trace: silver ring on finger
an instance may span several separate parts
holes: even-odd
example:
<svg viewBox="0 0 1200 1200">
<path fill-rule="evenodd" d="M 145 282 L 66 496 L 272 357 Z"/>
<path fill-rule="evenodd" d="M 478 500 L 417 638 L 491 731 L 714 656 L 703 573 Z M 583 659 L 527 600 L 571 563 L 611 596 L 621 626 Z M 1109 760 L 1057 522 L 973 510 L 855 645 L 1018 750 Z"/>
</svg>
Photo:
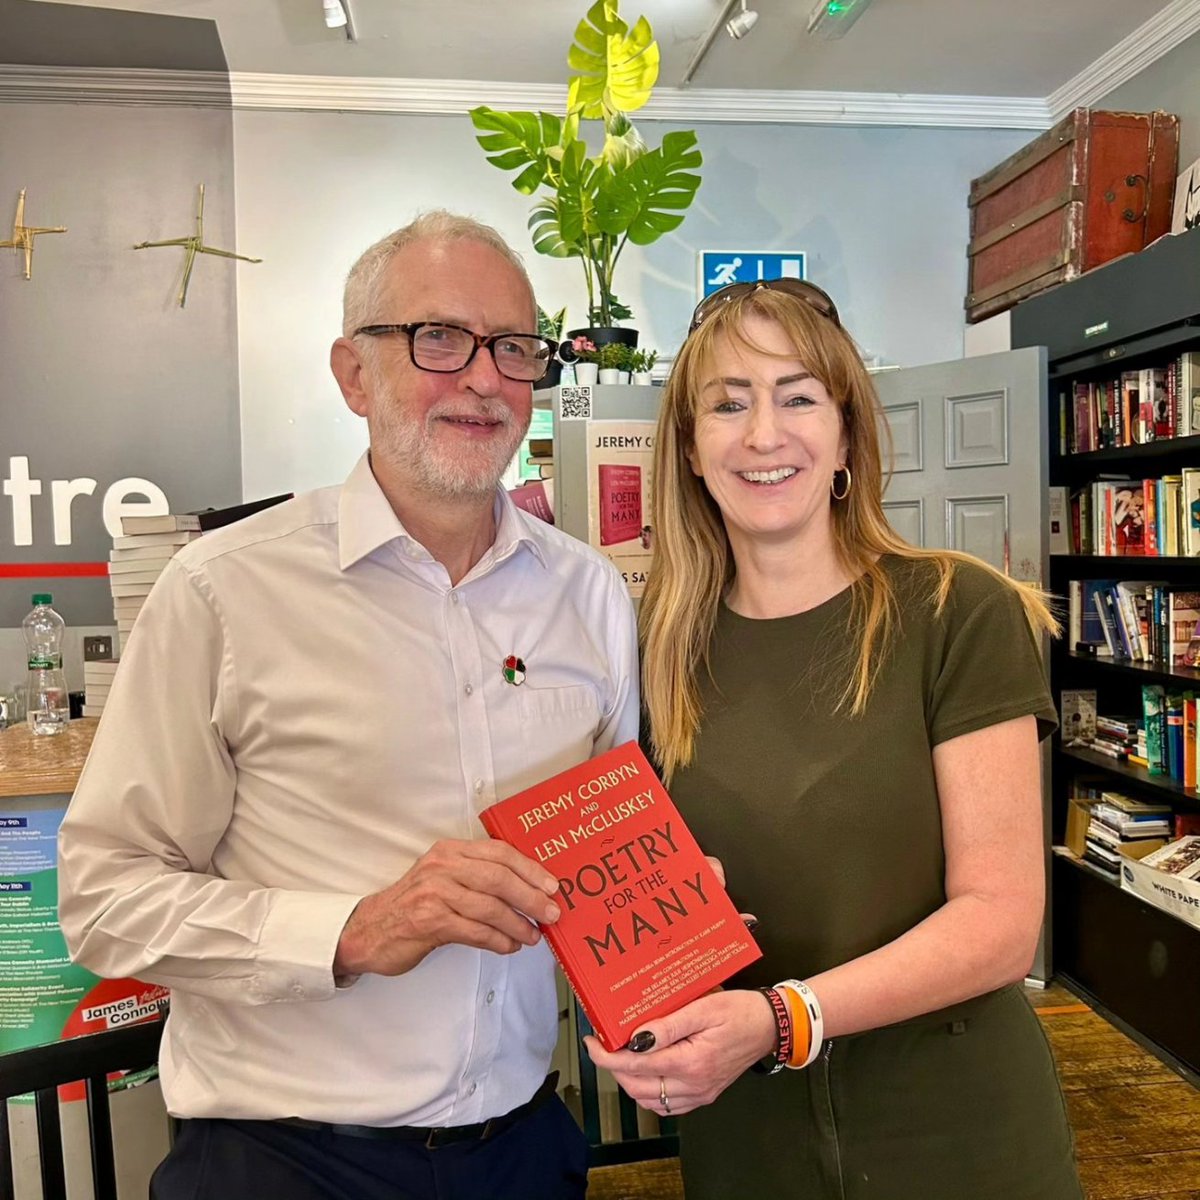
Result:
<svg viewBox="0 0 1200 1200">
<path fill-rule="evenodd" d="M 660 1090 L 659 1101 L 664 1113 L 669 1115 L 670 1111 L 670 1103 L 666 1088 L 665 1077 L 660 1077 Z"/>
</svg>

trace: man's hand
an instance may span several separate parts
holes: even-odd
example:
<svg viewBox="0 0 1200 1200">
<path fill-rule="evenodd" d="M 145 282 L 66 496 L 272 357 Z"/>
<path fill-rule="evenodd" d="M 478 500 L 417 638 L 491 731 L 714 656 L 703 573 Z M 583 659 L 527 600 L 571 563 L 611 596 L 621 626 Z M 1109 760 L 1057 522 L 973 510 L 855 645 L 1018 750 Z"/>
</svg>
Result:
<svg viewBox="0 0 1200 1200">
<path fill-rule="evenodd" d="M 533 921 L 549 925 L 559 918 L 559 907 L 549 899 L 559 888 L 556 877 L 503 842 L 482 839 L 473 841 L 443 840 L 435 843 L 396 884 L 360 900 L 343 929 L 334 962 L 334 975 L 378 974 L 392 976 L 408 972 L 437 946 L 456 943 L 507 955 L 538 941 L 541 936 Z"/>
</svg>

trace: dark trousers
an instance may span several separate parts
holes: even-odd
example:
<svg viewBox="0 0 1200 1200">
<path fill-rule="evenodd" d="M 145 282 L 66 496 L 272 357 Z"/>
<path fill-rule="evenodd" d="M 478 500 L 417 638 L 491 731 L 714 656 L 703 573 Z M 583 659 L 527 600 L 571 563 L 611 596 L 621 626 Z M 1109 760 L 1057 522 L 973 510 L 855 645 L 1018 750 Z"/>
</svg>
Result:
<svg viewBox="0 0 1200 1200">
<path fill-rule="evenodd" d="M 421 1141 L 368 1139 L 267 1121 L 195 1119 L 183 1121 L 174 1146 L 155 1173 L 150 1185 L 150 1200 L 581 1200 L 587 1189 L 587 1141 L 572 1117 L 556 1096 L 500 1134 L 489 1139 L 458 1142 L 430 1150 Z"/>
</svg>

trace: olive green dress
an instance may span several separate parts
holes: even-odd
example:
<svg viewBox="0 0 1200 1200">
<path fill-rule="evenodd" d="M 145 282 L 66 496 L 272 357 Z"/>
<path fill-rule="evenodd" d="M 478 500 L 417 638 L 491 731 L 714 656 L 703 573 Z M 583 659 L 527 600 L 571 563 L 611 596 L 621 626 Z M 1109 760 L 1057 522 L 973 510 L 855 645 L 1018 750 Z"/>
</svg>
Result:
<svg viewBox="0 0 1200 1200">
<path fill-rule="evenodd" d="M 944 904 L 944 851 L 931 751 L 939 742 L 1030 713 L 1044 738 L 1056 722 L 1038 647 L 1013 591 L 978 567 L 960 567 L 940 616 L 928 599 L 935 570 L 930 564 L 885 558 L 901 602 L 902 627 L 862 718 L 833 711 L 848 671 L 850 592 L 802 614 L 771 620 L 748 620 L 723 608 L 718 618 L 695 760 L 672 781 L 671 793 L 704 850 L 722 859 L 735 903 L 761 918 L 756 934 L 765 956 L 728 986 L 756 986 L 791 977 L 807 978 L 889 943 Z M 1018 988 L 1012 987 L 883 1029 L 837 1039 L 808 1070 L 742 1076 L 715 1103 L 680 1119 L 686 1200 L 826 1200 L 1080 1200 L 1070 1133 L 1050 1051 L 1038 1021 Z M 1002 798 L 991 819 L 1006 820 Z"/>
</svg>

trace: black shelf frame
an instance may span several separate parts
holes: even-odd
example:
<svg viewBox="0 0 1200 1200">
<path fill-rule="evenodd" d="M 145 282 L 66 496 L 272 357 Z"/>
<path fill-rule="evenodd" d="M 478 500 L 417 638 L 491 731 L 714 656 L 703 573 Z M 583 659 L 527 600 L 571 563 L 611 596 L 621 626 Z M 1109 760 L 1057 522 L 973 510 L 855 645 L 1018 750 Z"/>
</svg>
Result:
<svg viewBox="0 0 1200 1200">
<path fill-rule="evenodd" d="M 1122 1021 L 1167 1062 L 1200 1072 L 1200 929 L 1122 889 L 1119 881 L 1080 861 L 1052 854 L 1052 950 L 1054 971 Z M 1200 350 L 1200 230 L 1170 238 L 1019 304 L 1011 315 L 1012 346 L 1047 346 L 1050 396 L 1070 391 L 1073 381 L 1101 381 L 1131 370 L 1164 365 L 1183 352 Z M 1141 712 L 1141 687 L 1148 684 L 1200 694 L 1200 670 L 1082 653 L 1058 640 L 1050 645 L 1050 676 L 1056 701 L 1064 688 L 1095 688 L 1101 714 Z M 1056 842 L 1063 839 L 1071 783 L 1084 776 L 1141 798 L 1169 802 L 1177 812 L 1200 812 L 1200 790 L 1088 749 L 1062 746 L 1057 736 L 1050 762 L 1051 826 Z M 1057 403 L 1049 410 L 1049 484 L 1074 490 L 1100 476 L 1146 478 L 1200 465 L 1200 435 L 1078 453 L 1060 452 Z M 1065 610 L 1070 583 L 1075 580 L 1144 580 L 1200 590 L 1200 557 L 1050 555 L 1048 588 Z"/>
<path fill-rule="evenodd" d="M 1152 775 L 1143 767 L 1114 758 L 1102 753 L 1075 746 L 1059 746 L 1058 753 L 1064 758 L 1083 764 L 1090 771 L 1100 771 L 1119 779 L 1142 794 L 1189 812 L 1200 812 L 1200 790 L 1187 788 L 1179 781 L 1164 775 Z"/>
</svg>

